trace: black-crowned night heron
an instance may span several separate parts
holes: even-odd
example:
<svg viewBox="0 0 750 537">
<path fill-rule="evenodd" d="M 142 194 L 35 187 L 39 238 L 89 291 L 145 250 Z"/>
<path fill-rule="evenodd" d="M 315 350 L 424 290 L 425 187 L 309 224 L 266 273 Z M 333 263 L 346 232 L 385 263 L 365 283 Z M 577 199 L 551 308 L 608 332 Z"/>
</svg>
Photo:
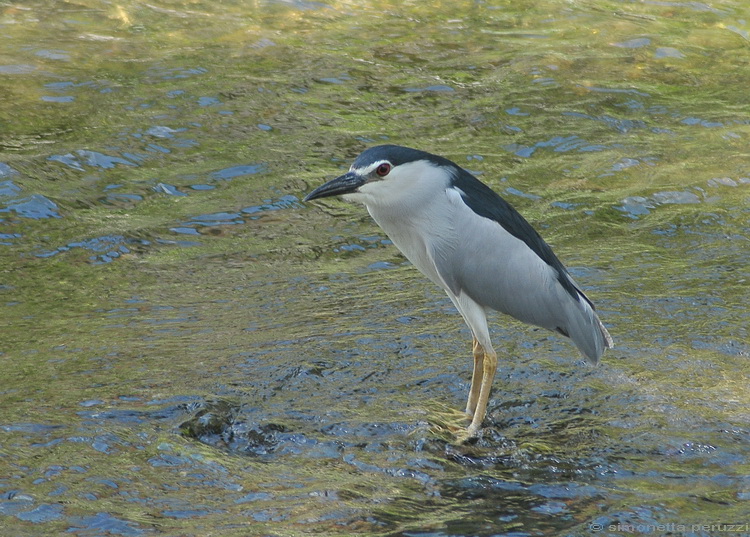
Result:
<svg viewBox="0 0 750 537">
<path fill-rule="evenodd" d="M 358 156 L 347 173 L 320 186 L 305 197 L 305 201 L 344 194 L 344 199 L 363 203 L 372 217 L 411 263 L 446 292 L 472 332 L 474 367 L 466 411 L 471 420 L 468 430 L 470 437 L 477 433 L 485 416 L 489 396 L 497 365 L 497 355 L 491 344 L 486 317 L 487 310 L 497 310 L 524 322 L 551 330 L 570 338 L 589 362 L 596 364 L 604 350 L 613 346 L 611 337 L 594 311 L 594 307 L 547 244 L 525 219 L 506 201 L 471 174 L 448 159 L 418 150 L 394 145 L 381 145 L 367 149 Z"/>
</svg>

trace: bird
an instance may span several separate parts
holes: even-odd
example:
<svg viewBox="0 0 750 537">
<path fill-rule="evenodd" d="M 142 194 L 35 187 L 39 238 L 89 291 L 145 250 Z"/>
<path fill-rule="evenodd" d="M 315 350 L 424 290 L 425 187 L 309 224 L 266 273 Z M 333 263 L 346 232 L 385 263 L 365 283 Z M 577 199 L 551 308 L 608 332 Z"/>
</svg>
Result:
<svg viewBox="0 0 750 537">
<path fill-rule="evenodd" d="M 497 370 L 497 354 L 491 342 L 487 320 L 488 311 L 495 310 L 524 322 L 556 332 L 570 339 L 589 363 L 597 364 L 605 349 L 613 347 L 612 337 L 600 320 L 593 305 L 549 246 L 539 234 L 511 204 L 472 174 L 449 159 L 417 149 L 388 144 L 366 148 L 353 162 L 347 172 L 317 187 L 304 197 L 305 202 L 325 197 L 342 196 L 344 200 L 363 204 L 373 219 L 408 260 L 430 280 L 444 290 L 472 333 L 473 369 L 466 410 L 470 423 L 464 432 L 469 438 L 477 436 L 485 417 L 492 384 Z"/>
</svg>

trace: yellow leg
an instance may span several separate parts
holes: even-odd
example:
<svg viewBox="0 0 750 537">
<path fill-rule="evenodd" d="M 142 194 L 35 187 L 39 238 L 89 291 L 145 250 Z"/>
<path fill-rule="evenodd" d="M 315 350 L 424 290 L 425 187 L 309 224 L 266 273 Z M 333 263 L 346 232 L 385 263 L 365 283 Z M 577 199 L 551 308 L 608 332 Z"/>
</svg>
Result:
<svg viewBox="0 0 750 537">
<path fill-rule="evenodd" d="M 491 389 L 497 367 L 497 355 L 492 347 L 482 348 L 484 357 L 482 371 L 482 376 L 478 399 L 472 421 L 467 431 L 469 436 L 475 436 L 479 430 L 484 419 Z"/>
<path fill-rule="evenodd" d="M 482 378 L 484 374 L 483 369 L 484 355 L 484 351 L 476 338 L 473 338 L 473 354 L 474 364 L 470 390 L 466 408 L 466 413 L 469 418 L 473 418 L 477 406 L 477 402 L 479 398 Z"/>
</svg>

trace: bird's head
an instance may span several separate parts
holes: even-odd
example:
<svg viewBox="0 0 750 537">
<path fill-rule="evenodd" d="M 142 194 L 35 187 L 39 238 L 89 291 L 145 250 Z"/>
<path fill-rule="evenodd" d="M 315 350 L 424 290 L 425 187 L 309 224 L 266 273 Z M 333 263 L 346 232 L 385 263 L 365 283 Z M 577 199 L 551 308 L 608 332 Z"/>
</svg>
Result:
<svg viewBox="0 0 750 537">
<path fill-rule="evenodd" d="M 446 159 L 418 150 L 395 145 L 379 145 L 365 150 L 355 159 L 348 172 L 316 188 L 305 197 L 304 202 L 319 198 L 343 195 L 352 200 L 363 201 L 368 198 L 376 198 L 398 193 L 417 183 L 420 178 L 430 176 L 438 179 L 449 176 L 449 167 L 458 167 Z"/>
</svg>

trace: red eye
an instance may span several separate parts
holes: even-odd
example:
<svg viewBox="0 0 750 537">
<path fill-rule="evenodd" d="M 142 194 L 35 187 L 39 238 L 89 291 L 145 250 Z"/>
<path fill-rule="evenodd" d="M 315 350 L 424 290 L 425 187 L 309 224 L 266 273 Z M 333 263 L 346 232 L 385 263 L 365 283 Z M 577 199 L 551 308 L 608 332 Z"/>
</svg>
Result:
<svg viewBox="0 0 750 537">
<path fill-rule="evenodd" d="M 383 177 L 387 175 L 391 170 L 391 164 L 389 163 L 381 163 L 376 169 L 376 174 L 381 177 Z"/>
</svg>

